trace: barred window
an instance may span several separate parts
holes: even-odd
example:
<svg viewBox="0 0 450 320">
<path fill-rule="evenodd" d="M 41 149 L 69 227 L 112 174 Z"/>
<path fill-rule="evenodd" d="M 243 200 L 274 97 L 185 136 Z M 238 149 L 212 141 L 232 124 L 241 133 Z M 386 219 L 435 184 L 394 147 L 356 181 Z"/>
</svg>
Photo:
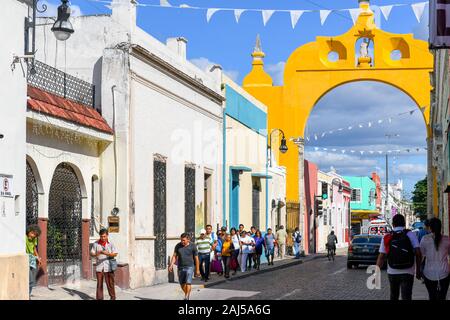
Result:
<svg viewBox="0 0 450 320">
<path fill-rule="evenodd" d="M 361 189 L 352 189 L 351 197 L 351 201 L 354 202 L 360 202 L 361 200 Z"/>
</svg>

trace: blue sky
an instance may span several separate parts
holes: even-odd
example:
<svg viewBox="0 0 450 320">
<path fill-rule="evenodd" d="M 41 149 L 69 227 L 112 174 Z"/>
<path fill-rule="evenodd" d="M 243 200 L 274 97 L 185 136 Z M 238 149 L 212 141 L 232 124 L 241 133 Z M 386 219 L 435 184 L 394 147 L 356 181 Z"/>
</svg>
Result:
<svg viewBox="0 0 450 320">
<path fill-rule="evenodd" d="M 320 23 L 319 12 L 304 13 L 293 31 L 288 13 L 275 13 L 265 27 L 259 12 L 243 12 L 238 25 L 232 12 L 217 12 L 207 24 L 205 11 L 182 9 L 138 7 L 138 25 L 163 43 L 167 37 L 182 36 L 188 39 L 188 58 L 201 67 L 206 67 L 212 63 L 221 64 L 226 72 L 239 83 L 252 67 L 250 54 L 254 46 L 256 35 L 260 33 L 263 49 L 266 54 L 265 63 L 266 69 L 273 77 L 276 84 L 281 84 L 284 62 L 297 47 L 314 40 L 316 36 L 332 36 L 344 33 L 351 27 L 352 21 L 348 12 L 331 13 L 322 27 Z M 371 171 L 378 170 L 384 180 L 384 157 L 347 155 L 314 151 L 313 146 L 364 149 L 401 149 L 413 147 L 425 147 L 425 129 L 420 113 L 416 112 L 411 116 L 395 119 L 387 125 L 346 132 L 308 143 L 306 156 L 319 164 L 320 168 L 326 171 L 333 165 L 339 173 L 347 175 L 369 175 Z M 414 105 L 410 98 L 398 90 L 382 84 L 361 82 L 347 85 L 333 90 L 320 101 L 315 108 L 308 123 L 308 132 L 319 132 L 366 121 L 374 120 L 413 109 Z M 308 10 L 358 8 L 358 0 L 168 0 L 173 5 L 186 4 L 199 7 L 220 8 L 301 9 Z M 398 33 L 413 33 L 418 38 L 427 40 L 428 10 L 419 25 L 410 6 L 393 7 L 389 20 L 381 19 L 381 28 L 387 31 Z M 426 156 L 423 152 L 417 156 L 403 155 L 391 159 L 390 182 L 403 177 L 407 192 L 411 190 L 415 182 L 426 175 Z M 85 14 L 111 13 L 104 4 L 88 0 L 71 0 L 74 10 Z M 422 0 L 372 0 L 371 5 L 410 4 L 419 2 Z M 399 133 L 400 137 L 393 139 L 387 145 L 385 133 Z M 139 0 L 143 4 L 159 4 L 159 0 Z M 331 117 L 335 120 L 333 124 L 325 123 L 322 119 Z M 56 5 L 60 0 L 47 0 Z"/>
</svg>

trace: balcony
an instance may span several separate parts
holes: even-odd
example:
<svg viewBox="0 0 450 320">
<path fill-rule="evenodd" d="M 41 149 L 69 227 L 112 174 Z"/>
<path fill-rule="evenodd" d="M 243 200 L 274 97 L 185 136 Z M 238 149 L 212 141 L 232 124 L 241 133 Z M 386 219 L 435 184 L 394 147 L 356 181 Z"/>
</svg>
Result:
<svg viewBox="0 0 450 320">
<path fill-rule="evenodd" d="M 92 84 L 75 77 L 39 61 L 35 60 L 34 63 L 34 70 L 37 72 L 31 72 L 31 67 L 28 68 L 27 77 L 28 85 L 42 90 L 83 105 L 95 108 L 95 86 Z"/>
</svg>

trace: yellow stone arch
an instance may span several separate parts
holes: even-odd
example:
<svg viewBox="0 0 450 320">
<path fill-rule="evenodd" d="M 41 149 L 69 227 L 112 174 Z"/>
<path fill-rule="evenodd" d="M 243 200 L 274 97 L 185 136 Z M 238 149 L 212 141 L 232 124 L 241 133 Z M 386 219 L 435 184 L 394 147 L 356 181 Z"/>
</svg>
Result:
<svg viewBox="0 0 450 320">
<path fill-rule="evenodd" d="M 386 32 L 377 28 L 374 21 L 374 14 L 370 9 L 368 0 L 360 0 L 360 14 L 354 26 L 343 35 L 334 37 L 317 37 L 316 41 L 301 46 L 292 53 L 285 65 L 284 86 L 273 86 L 271 77 L 264 71 L 263 62 L 264 55 L 258 39 L 253 54 L 253 69 L 244 79 L 243 88 L 268 106 L 269 129 L 280 128 L 285 132 L 286 138 L 303 137 L 308 118 L 316 103 L 327 93 L 337 87 L 347 83 L 358 81 L 376 81 L 392 85 L 408 95 L 422 111 L 427 130 L 427 136 L 431 139 L 430 120 L 430 97 L 432 88 L 430 84 L 430 74 L 433 70 L 433 56 L 429 51 L 427 42 L 413 38 L 413 34 L 395 34 Z M 290 152 L 276 155 L 280 164 L 287 167 L 287 201 L 299 201 L 298 176 L 298 153 L 294 144 L 291 140 L 288 145 Z M 356 44 L 360 38 L 370 39 L 373 43 L 374 51 L 374 61 L 366 55 L 362 56 L 355 50 Z M 336 62 L 330 61 L 328 57 L 330 52 L 336 52 L 339 56 Z M 398 51 L 402 54 L 400 60 L 393 60 L 390 55 L 394 51 Z M 328 122 L 333 119 L 323 119 Z"/>
</svg>

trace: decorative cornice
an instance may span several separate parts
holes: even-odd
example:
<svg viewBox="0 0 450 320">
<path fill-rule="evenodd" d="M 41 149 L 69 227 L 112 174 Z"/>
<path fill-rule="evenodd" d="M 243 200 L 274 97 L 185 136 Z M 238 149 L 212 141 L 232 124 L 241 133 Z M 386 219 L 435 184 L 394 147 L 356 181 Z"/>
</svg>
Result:
<svg viewBox="0 0 450 320">
<path fill-rule="evenodd" d="M 225 101 L 225 97 L 206 86 L 197 80 L 176 68 L 172 65 L 158 56 L 144 48 L 138 45 L 131 45 L 131 55 L 146 62 L 150 64 L 162 72 L 168 75 L 182 83 L 186 85 L 220 105 Z"/>
</svg>

